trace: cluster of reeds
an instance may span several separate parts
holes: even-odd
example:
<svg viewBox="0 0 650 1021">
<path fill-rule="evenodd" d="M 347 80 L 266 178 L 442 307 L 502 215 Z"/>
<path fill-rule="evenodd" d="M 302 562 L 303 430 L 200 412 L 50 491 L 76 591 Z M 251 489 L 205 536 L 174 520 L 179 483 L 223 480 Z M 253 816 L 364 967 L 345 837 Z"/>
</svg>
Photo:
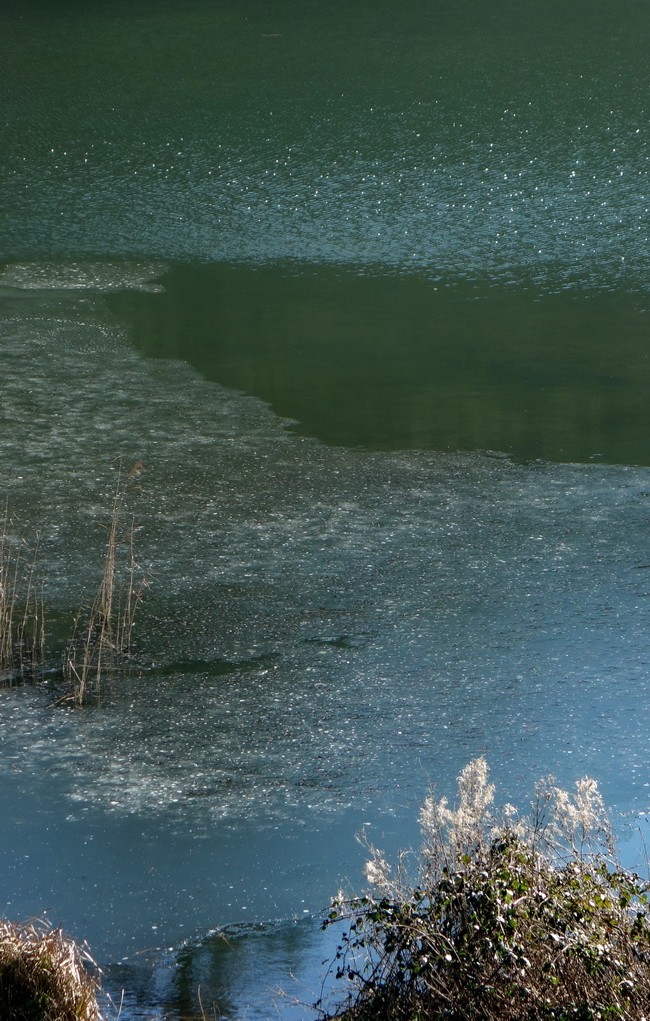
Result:
<svg viewBox="0 0 650 1021">
<path fill-rule="evenodd" d="M 127 474 L 119 465 L 104 553 L 101 579 L 94 599 L 89 607 L 83 607 L 76 616 L 72 636 L 63 655 L 62 673 L 68 689 L 59 701 L 73 701 L 80 706 L 99 693 L 102 678 L 111 672 L 124 670 L 129 660 L 136 611 L 148 582 L 136 559 L 134 544 L 135 524 L 127 515 L 125 505 L 126 482 L 140 473 L 143 464 L 137 461 Z M 36 679 L 45 672 L 45 619 L 42 587 L 36 576 L 38 537 L 32 546 L 14 533 L 14 523 L 6 508 L 0 534 L 0 686 Z M 51 668 L 47 673 L 56 674 L 59 668 Z"/>
<path fill-rule="evenodd" d="M 484 759 L 477 759 L 460 772 L 458 807 L 451 809 L 445 799 L 426 798 L 420 817 L 424 843 L 413 867 L 404 858 L 395 872 L 373 846 L 366 870 L 373 893 L 353 898 L 338 895 L 326 925 L 343 922 L 348 926 L 338 948 L 335 964 L 337 978 L 347 979 L 351 988 L 344 1005 L 328 1016 L 353 1021 L 414 1021 L 604 1021 L 646 1021 L 650 1016 L 650 924 L 647 912 L 648 884 L 622 868 L 613 854 L 606 812 L 595 781 L 585 778 L 577 783 L 575 793 L 564 792 L 548 778 L 539 784 L 531 816 L 521 820 L 510 805 L 497 815 L 492 811 L 493 793 Z"/>
<path fill-rule="evenodd" d="M 73 635 L 65 653 L 63 667 L 64 678 L 70 686 L 71 696 L 78 705 L 83 705 L 88 698 L 99 694 L 102 678 L 108 673 L 124 669 L 131 651 L 131 643 L 136 611 L 148 582 L 136 559 L 134 544 L 135 525 L 132 517 L 125 522 L 124 477 L 120 467 L 118 474 L 104 554 L 102 575 L 96 595 L 90 607 L 81 610 L 76 619 Z"/>
<path fill-rule="evenodd" d="M 19 924 L 0 919 L 0 1016 L 3 1021 L 102 1021 L 97 996 L 99 987 L 96 966 L 86 951 L 57 929 L 52 929 L 41 923 Z"/>
<path fill-rule="evenodd" d="M 42 589 L 37 582 L 35 568 L 38 545 L 38 535 L 32 547 L 13 534 L 13 523 L 6 505 L 0 533 L 0 682 L 5 684 L 18 682 L 35 677 L 43 665 L 45 636 Z"/>
</svg>

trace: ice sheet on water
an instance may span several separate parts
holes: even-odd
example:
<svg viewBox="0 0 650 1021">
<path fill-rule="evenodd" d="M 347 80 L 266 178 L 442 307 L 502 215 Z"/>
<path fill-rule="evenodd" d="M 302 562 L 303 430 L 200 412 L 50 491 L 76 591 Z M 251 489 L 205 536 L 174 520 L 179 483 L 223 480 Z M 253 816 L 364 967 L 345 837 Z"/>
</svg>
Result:
<svg viewBox="0 0 650 1021">
<path fill-rule="evenodd" d="M 71 290 L 75 291 L 84 290 L 103 292 L 126 289 L 160 291 L 162 286 L 154 281 L 164 273 L 166 266 L 162 261 L 86 261 L 60 261 L 42 262 L 10 263 L 0 274 L 0 288 L 6 287 L 30 290 Z"/>
<path fill-rule="evenodd" d="M 260 402 L 201 380 L 186 365 L 143 361 L 126 345 L 120 328 L 102 311 L 101 298 L 66 298 L 39 292 L 28 310 L 8 298 L 0 304 L 5 399 L 0 410 L 4 486 L 26 532 L 39 529 L 48 603 L 62 615 L 73 612 L 94 583 L 118 457 L 126 465 L 142 459 L 145 469 L 128 484 L 128 502 L 138 524 L 138 550 L 154 582 L 138 624 L 137 638 L 146 672 L 108 687 L 101 708 L 80 714 L 47 709 L 40 691 L 9 692 L 0 728 L 8 753 L 2 768 L 49 773 L 77 811 L 94 802 L 115 813 L 162 814 L 199 828 L 249 818 L 266 823 L 356 809 L 393 811 L 396 803 L 416 805 L 430 780 L 446 785 L 468 758 L 484 752 L 514 799 L 549 768 L 568 782 L 587 772 L 602 779 L 607 797 L 625 809 L 645 807 L 648 752 L 643 693 L 647 666 L 647 534 L 650 480 L 647 469 L 572 465 L 516 465 L 492 455 L 385 454 L 333 449 L 294 435 Z"/>
</svg>

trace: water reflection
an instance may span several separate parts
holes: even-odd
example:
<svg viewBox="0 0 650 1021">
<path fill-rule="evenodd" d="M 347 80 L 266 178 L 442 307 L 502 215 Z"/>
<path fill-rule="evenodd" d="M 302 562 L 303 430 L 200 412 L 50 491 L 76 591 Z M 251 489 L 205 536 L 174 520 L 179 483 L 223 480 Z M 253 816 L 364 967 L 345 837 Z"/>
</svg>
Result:
<svg viewBox="0 0 650 1021">
<path fill-rule="evenodd" d="M 219 1015 L 227 1018 L 241 1016 L 242 1002 L 246 1002 L 246 1013 L 250 1018 L 277 1016 L 289 1019 L 314 1015 L 313 1006 L 321 998 L 323 978 L 326 972 L 326 955 L 333 952 L 335 944 L 332 938 L 323 938 L 316 923 L 311 920 L 253 927 L 239 927 L 221 931 L 195 945 L 188 945 L 177 955 L 175 971 L 172 982 L 173 1000 L 180 1014 L 190 1015 L 197 1007 L 197 990 L 208 990 Z M 251 973 L 258 976 L 259 985 L 257 989 L 250 982 Z"/>
<path fill-rule="evenodd" d="M 303 1021 L 321 1016 L 317 1008 L 333 1001 L 340 994 L 331 967 L 342 930 L 340 925 L 322 932 L 320 920 L 304 917 L 299 919 L 228 926 L 207 934 L 199 940 L 187 941 L 179 949 L 141 960 L 139 965 L 112 965 L 105 973 L 105 989 L 111 999 L 122 1003 L 122 1016 L 132 1019 L 143 1017 L 158 1021 L 198 1021 L 203 1017 L 265 1019 L 281 1016 L 286 1021 Z"/>
</svg>

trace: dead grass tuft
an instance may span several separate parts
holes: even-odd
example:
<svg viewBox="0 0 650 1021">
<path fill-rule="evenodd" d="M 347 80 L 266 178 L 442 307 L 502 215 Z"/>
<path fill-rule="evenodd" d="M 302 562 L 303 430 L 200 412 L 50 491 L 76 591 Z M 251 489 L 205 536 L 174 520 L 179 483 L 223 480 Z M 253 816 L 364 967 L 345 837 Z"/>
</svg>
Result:
<svg viewBox="0 0 650 1021">
<path fill-rule="evenodd" d="M 94 963 L 89 955 L 59 929 L 52 929 L 39 922 L 21 925 L 4 919 L 0 923 L 0 1018 L 4 1021 L 102 1021 L 97 999 L 99 986 Z"/>
</svg>

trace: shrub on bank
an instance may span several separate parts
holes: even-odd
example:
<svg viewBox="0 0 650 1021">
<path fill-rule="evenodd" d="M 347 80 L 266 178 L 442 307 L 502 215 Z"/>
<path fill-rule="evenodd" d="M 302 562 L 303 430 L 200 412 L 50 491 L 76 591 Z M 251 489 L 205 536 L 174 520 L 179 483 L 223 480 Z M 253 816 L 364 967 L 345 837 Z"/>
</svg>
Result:
<svg viewBox="0 0 650 1021">
<path fill-rule="evenodd" d="M 94 963 L 78 946 L 58 929 L 54 930 L 32 924 L 22 926 L 2 919 L 0 923 L 0 1018 L 4 1021 L 102 1021 L 97 1000 L 98 982 L 85 965 Z"/>
<path fill-rule="evenodd" d="M 337 977 L 348 980 L 351 988 L 345 1004 L 335 1015 L 349 1021 L 388 1019 L 392 1021 L 577 1021 L 650 1021 L 650 925 L 646 908 L 648 885 L 620 867 L 613 853 L 608 820 L 595 780 L 580 779 L 573 794 L 554 786 L 550 778 L 539 783 L 531 817 L 520 819 L 510 805 L 496 815 L 492 809 L 494 794 L 485 760 L 477 759 L 460 772 L 458 806 L 450 809 L 446 799 L 427 798 L 420 814 L 423 842 L 415 867 L 404 857 L 395 872 L 374 847 L 365 870 L 374 894 L 350 898 L 338 895 L 326 925 L 343 920 L 349 923 L 336 955 Z"/>
</svg>

